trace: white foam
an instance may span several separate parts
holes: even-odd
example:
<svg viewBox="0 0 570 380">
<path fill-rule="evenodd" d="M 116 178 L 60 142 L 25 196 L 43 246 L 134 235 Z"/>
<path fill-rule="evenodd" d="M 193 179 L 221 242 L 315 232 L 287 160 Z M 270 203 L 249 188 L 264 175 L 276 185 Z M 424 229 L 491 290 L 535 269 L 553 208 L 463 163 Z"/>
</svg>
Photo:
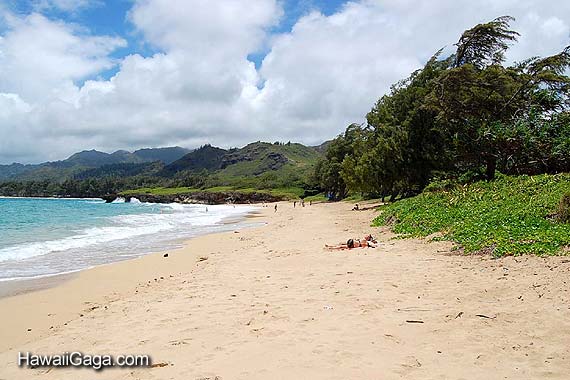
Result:
<svg viewBox="0 0 570 380">
<path fill-rule="evenodd" d="M 62 275 L 70 274 L 75 273 L 88 268 L 80 268 L 78 269 L 77 269 L 65 271 L 55 273 L 43 274 L 28 276 L 18 276 L 14 277 L 0 278 L 0 282 L 18 281 L 25 280 L 33 280 L 43 278 L 47 278 Z"/>
<path fill-rule="evenodd" d="M 54 240 L 28 243 L 0 249 L 0 262 L 25 260 L 54 253 L 81 249 L 120 240 L 127 240 L 143 236 L 164 233 L 169 231 L 178 232 L 183 235 L 185 231 L 190 231 L 197 227 L 214 226 L 229 216 L 243 214 L 253 209 L 253 207 L 236 207 L 220 205 L 207 207 L 202 205 L 167 204 L 165 212 L 160 214 L 150 213 L 123 215 L 108 217 L 109 225 L 89 228 L 69 237 Z M 140 205 L 150 205 L 142 203 Z"/>
</svg>

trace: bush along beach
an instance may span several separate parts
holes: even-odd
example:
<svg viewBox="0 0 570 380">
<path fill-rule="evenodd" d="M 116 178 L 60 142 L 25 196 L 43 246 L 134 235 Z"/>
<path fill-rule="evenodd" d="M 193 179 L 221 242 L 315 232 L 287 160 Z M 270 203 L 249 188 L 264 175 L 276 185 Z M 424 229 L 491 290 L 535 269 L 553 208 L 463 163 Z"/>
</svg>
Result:
<svg viewBox="0 0 570 380">
<path fill-rule="evenodd" d="M 395 232 L 405 236 L 424 237 L 439 232 L 441 239 L 456 241 L 467 253 L 480 252 L 487 252 L 496 256 L 525 254 L 530 253 L 547 255 L 561 253 L 570 247 L 570 226 L 568 218 L 568 194 L 570 190 L 570 175 L 566 174 L 553 175 L 523 176 L 516 177 L 499 175 L 497 179 L 490 182 L 482 181 L 470 184 L 434 183 L 418 196 L 398 201 L 381 208 L 381 213 L 374 221 L 375 225 L 391 224 Z"/>
</svg>

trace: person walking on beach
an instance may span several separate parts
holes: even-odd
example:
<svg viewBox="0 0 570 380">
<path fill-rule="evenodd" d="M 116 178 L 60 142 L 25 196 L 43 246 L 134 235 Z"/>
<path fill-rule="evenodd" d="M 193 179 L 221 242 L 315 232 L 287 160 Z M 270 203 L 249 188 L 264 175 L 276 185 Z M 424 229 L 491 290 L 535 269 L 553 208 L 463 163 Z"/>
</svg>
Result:
<svg viewBox="0 0 570 380">
<path fill-rule="evenodd" d="M 277 204 L 275 204 L 274 211 L 275 212 L 277 212 Z"/>
<path fill-rule="evenodd" d="M 297 201 L 294 201 L 294 208 L 296 208 L 296 205 Z"/>
</svg>

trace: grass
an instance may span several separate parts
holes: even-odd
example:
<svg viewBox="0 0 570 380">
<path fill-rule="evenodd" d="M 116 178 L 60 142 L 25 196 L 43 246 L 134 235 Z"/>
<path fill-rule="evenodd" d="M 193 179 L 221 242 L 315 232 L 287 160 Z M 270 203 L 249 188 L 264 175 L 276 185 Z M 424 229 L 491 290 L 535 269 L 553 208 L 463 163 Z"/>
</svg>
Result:
<svg viewBox="0 0 570 380">
<path fill-rule="evenodd" d="M 325 195 L 324 193 L 320 193 L 315 195 L 309 196 L 305 198 L 305 202 L 329 202 L 329 200 Z"/>
<path fill-rule="evenodd" d="M 143 188 L 123 191 L 120 195 L 127 195 L 134 196 L 138 194 L 165 195 L 178 195 L 189 194 L 202 191 L 207 192 L 229 192 L 229 191 L 247 194 L 254 193 L 254 192 L 271 194 L 271 195 L 285 199 L 298 199 L 304 192 L 303 188 L 292 187 L 284 188 L 266 189 L 244 188 L 238 188 L 230 186 L 218 186 L 210 188 L 201 189 L 185 187 L 167 188 L 163 187 L 149 188 Z"/>
<path fill-rule="evenodd" d="M 154 188 L 141 188 L 132 190 L 128 190 L 121 192 L 121 195 L 131 195 L 142 194 L 163 195 L 168 195 L 187 194 L 195 192 L 202 191 L 200 189 L 185 187 L 170 188 L 160 187 Z"/>
<path fill-rule="evenodd" d="M 295 187 L 288 187 L 286 188 L 278 188 L 266 190 L 256 190 L 259 192 L 267 192 L 275 196 L 282 197 L 286 199 L 297 199 L 304 194 L 304 189 Z"/>
<path fill-rule="evenodd" d="M 383 225 L 394 220 L 393 230 L 405 237 L 424 237 L 440 231 L 443 235 L 441 239 L 455 241 L 467 252 L 488 251 L 495 256 L 528 254 L 549 255 L 560 253 L 564 248 L 570 246 L 570 224 L 556 222 L 552 216 L 556 212 L 563 195 L 570 192 L 570 174 L 526 176 L 511 177 L 501 176 L 490 182 L 479 182 L 469 185 L 440 186 L 434 184 L 421 194 L 413 198 L 406 199 L 381 207 L 381 213 L 374 221 L 374 225 Z"/>
</svg>

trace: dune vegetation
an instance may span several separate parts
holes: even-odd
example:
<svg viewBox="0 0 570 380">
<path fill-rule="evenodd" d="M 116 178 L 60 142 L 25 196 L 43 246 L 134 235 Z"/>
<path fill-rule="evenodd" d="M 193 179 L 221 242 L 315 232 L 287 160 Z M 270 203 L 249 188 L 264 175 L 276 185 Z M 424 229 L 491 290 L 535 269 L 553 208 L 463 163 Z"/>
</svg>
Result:
<svg viewBox="0 0 570 380">
<path fill-rule="evenodd" d="M 484 252 L 499 256 L 531 253 L 538 254 L 557 254 L 570 249 L 570 226 L 563 217 L 568 211 L 568 205 L 561 202 L 563 198 L 570 197 L 570 174 L 565 174 L 553 175 L 523 176 L 507 176 L 499 175 L 493 182 L 481 181 L 469 184 L 460 184 L 448 181 L 434 182 L 420 195 L 382 206 L 380 215 L 373 221 L 375 225 L 392 225 L 394 230 L 403 237 L 424 237 L 435 234 L 441 239 L 457 242 L 467 253 Z"/>
</svg>

